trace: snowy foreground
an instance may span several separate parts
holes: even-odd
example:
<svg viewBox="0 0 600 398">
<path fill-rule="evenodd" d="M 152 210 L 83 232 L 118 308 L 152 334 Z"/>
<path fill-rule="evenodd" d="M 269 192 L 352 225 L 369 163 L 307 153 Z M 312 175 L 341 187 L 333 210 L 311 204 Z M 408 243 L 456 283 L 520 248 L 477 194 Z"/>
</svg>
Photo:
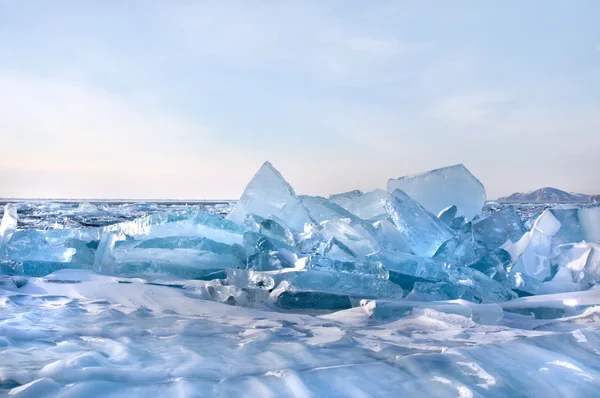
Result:
<svg viewBox="0 0 600 398">
<path fill-rule="evenodd" d="M 599 206 L 513 207 L 485 203 L 485 188 L 461 165 L 389 181 L 387 189 L 364 193 L 355 191 L 324 198 L 297 195 L 278 172 L 267 162 L 251 181 L 236 206 L 132 205 L 31 203 L 5 205 L 0 231 L 0 396 L 33 397 L 343 396 L 538 397 L 597 397 L 600 387 L 600 210 Z"/>
</svg>

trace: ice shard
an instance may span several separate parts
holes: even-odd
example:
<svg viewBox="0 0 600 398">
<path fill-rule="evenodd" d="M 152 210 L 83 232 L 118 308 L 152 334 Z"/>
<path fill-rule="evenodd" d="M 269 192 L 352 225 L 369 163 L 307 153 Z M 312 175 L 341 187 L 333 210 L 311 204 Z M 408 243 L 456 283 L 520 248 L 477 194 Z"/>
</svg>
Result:
<svg viewBox="0 0 600 398">
<path fill-rule="evenodd" d="M 429 212 L 436 214 L 449 206 L 456 205 L 457 209 L 457 216 L 463 216 L 470 222 L 481 210 L 485 202 L 486 194 L 483 184 L 462 164 L 451 166 L 429 171 L 424 173 L 389 180 L 387 189 L 390 193 L 399 188 L 422 205 Z"/>
<path fill-rule="evenodd" d="M 433 258 L 439 261 L 458 266 L 470 263 L 480 256 L 480 251 L 473 241 L 472 239 L 466 239 L 463 237 L 457 236 L 444 242 L 436 252 Z"/>
<path fill-rule="evenodd" d="M 474 239 L 482 244 L 488 250 L 493 250 L 498 248 L 508 241 L 515 242 L 519 240 L 526 232 L 521 220 L 511 205 L 481 220 L 474 221 L 472 225 Z"/>
<path fill-rule="evenodd" d="M 588 207 L 579 209 L 579 220 L 581 224 L 584 231 L 584 237 L 587 242 L 591 242 L 596 244 L 600 244 L 600 207 Z"/>
<path fill-rule="evenodd" d="M 422 301 L 457 299 L 463 299 L 477 303 L 488 302 L 501 302 L 514 299 L 518 296 L 509 289 L 506 288 L 501 284 L 476 270 L 465 267 L 449 267 L 445 269 L 447 277 L 442 282 L 419 282 L 415 283 L 413 290 L 406 298 L 410 300 L 424 300 Z"/>
<path fill-rule="evenodd" d="M 362 196 L 363 192 L 359 190 L 352 190 L 352 191 L 336 194 L 330 195 L 329 200 L 330 201 L 346 209 L 346 204 L 350 202 L 356 198 Z"/>
<path fill-rule="evenodd" d="M 489 277 L 501 282 L 506 279 L 506 275 L 508 268 L 512 263 L 511 255 L 504 249 L 499 248 L 489 252 L 466 265 L 481 272 Z"/>
<path fill-rule="evenodd" d="M 343 202 L 340 206 L 360 218 L 366 220 L 377 220 L 387 217 L 387 213 L 384 207 L 385 198 L 387 197 L 387 192 L 381 189 L 376 189 L 376 190 L 360 195 L 353 197 L 350 199 Z"/>
<path fill-rule="evenodd" d="M 414 254 L 411 248 L 403 234 L 397 228 L 392 221 L 390 217 L 376 222 L 373 225 L 376 229 L 381 237 L 386 240 L 389 245 L 390 250 Z"/>
<path fill-rule="evenodd" d="M 96 213 L 100 212 L 99 208 L 96 206 L 88 202 L 83 202 L 81 203 L 80 203 L 76 211 L 79 213 Z"/>
<path fill-rule="evenodd" d="M 276 290 L 294 291 L 315 292 L 347 295 L 356 298 L 401 298 L 404 292 L 401 287 L 387 280 L 370 275 L 354 273 L 336 272 L 329 270 L 320 270 L 312 269 L 306 270 L 280 273 L 275 275 L 275 279 L 278 286 Z M 275 292 L 275 296 L 279 295 Z"/>
<path fill-rule="evenodd" d="M 538 218 L 535 222 L 532 230 L 526 233 L 518 242 L 502 246 L 510 255 L 516 263 L 511 269 L 511 273 L 518 272 L 529 276 L 541 282 L 549 278 L 552 273 L 550 260 L 556 253 L 556 249 L 552 244 L 552 238 L 559 230 L 561 226 L 560 222 L 556 219 L 550 211 L 546 209 Z"/>
<path fill-rule="evenodd" d="M 155 238 L 139 242 L 131 241 L 124 241 L 120 246 L 118 241 L 112 252 L 114 259 L 112 273 L 119 275 L 141 276 L 152 275 L 165 275 L 188 279 L 200 279 L 209 272 L 231 268 L 245 268 L 246 254 L 243 248 L 239 245 L 229 245 L 205 238 L 193 237 L 171 237 L 169 238 Z"/>
<path fill-rule="evenodd" d="M 245 189 L 240 199 L 236 204 L 232 211 L 227 217 L 227 219 L 243 226 L 246 215 L 251 214 L 255 214 L 267 218 L 272 215 L 281 219 L 290 227 L 299 231 L 303 230 L 304 224 L 311 221 L 307 211 L 289 183 L 283 177 L 272 165 L 270 162 L 265 162 L 254 176 Z"/>
<path fill-rule="evenodd" d="M 456 205 L 452 205 L 443 209 L 438 213 L 437 217 L 447 225 L 450 226 L 452 223 L 455 217 L 456 217 L 457 209 Z"/>
<path fill-rule="evenodd" d="M 453 233 L 448 226 L 426 210 L 417 202 L 403 191 L 397 188 L 386 198 L 385 207 L 393 222 L 404 237 L 415 254 L 422 256 L 430 257 L 434 255 L 441 245 L 453 236 Z"/>
<path fill-rule="evenodd" d="M 6 204 L 4 207 L 4 212 L 0 226 L 0 247 L 5 244 L 9 241 L 13 233 L 16 231 L 18 222 L 17 209 L 16 205 L 10 204 Z"/>
<path fill-rule="evenodd" d="M 373 261 L 371 262 L 380 263 L 389 271 L 389 280 L 399 285 L 408 291 L 412 290 L 415 282 L 424 281 L 433 282 L 445 280 L 446 276 L 443 263 L 438 262 L 429 258 L 412 255 L 407 253 L 384 251 L 380 251 L 367 257 L 366 262 Z"/>
<path fill-rule="evenodd" d="M 578 243 L 572 243 L 558 246 L 558 250 L 559 254 L 552 258 L 550 263 L 558 269 L 558 272 L 568 270 L 571 279 L 567 281 L 580 284 L 582 289 L 588 289 L 600 280 L 600 250 L 599 246 L 592 243 L 580 242 Z M 553 281 L 558 278 L 555 274 Z M 562 278 L 563 282 L 568 280 Z"/>
<path fill-rule="evenodd" d="M 287 226 L 280 220 L 266 218 L 251 214 L 247 216 L 246 225 L 250 224 L 251 230 L 267 237 L 273 240 L 276 240 L 290 247 L 294 247 L 295 243 L 294 236 Z"/>
</svg>

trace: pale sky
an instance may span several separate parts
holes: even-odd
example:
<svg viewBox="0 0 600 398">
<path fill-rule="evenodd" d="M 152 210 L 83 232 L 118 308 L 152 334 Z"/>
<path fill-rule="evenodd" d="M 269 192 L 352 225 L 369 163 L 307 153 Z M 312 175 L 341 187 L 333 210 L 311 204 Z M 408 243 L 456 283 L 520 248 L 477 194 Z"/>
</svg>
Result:
<svg viewBox="0 0 600 398">
<path fill-rule="evenodd" d="M 238 1 L 0 1 L 0 197 L 153 198 L 238 198 L 247 182 L 266 159 L 272 162 L 299 193 L 325 195 L 355 189 L 385 188 L 388 179 L 462 162 L 485 184 L 489 198 L 546 186 L 586 193 L 600 192 L 600 1 Z"/>
</svg>

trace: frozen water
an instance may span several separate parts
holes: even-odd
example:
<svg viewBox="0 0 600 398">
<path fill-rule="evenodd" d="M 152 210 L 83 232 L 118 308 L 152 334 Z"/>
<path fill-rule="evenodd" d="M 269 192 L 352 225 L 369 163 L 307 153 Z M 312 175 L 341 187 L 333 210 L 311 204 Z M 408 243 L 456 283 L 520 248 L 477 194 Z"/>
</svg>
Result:
<svg viewBox="0 0 600 398">
<path fill-rule="evenodd" d="M 392 220 L 415 254 L 428 257 L 432 257 L 441 245 L 453 236 L 452 232 L 444 223 L 427 211 L 418 203 L 400 189 L 396 189 L 386 198 L 385 207 Z"/>
<path fill-rule="evenodd" d="M 384 207 L 384 203 L 387 196 L 387 192 L 381 189 L 377 189 L 368 193 L 354 196 L 343 201 L 338 199 L 336 203 L 354 215 L 365 220 L 376 220 L 387 217 L 387 213 Z"/>
<path fill-rule="evenodd" d="M 0 224 L 0 247 L 5 244 L 9 241 L 12 235 L 17 229 L 17 207 L 11 204 L 6 204 L 4 207 L 4 211 L 1 223 Z"/>
<path fill-rule="evenodd" d="M 439 212 L 437 217 L 447 225 L 451 225 L 455 217 L 456 217 L 457 209 L 456 205 L 452 205 L 443 209 Z"/>
<path fill-rule="evenodd" d="M 326 314 L 296 314 L 298 304 L 306 303 L 309 308 L 335 306 L 346 308 L 352 303 L 346 295 L 303 295 L 297 290 L 278 302 L 287 308 L 283 313 L 262 307 L 247 308 L 216 303 L 204 288 L 209 283 L 199 281 L 180 288 L 146 284 L 136 279 L 114 278 L 67 270 L 40 279 L 32 277 L 23 288 L 0 290 L 2 343 L 2 391 L 13 396 L 190 396 L 201 395 L 224 396 L 289 396 L 356 395 L 483 396 L 595 396 L 600 386 L 600 366 L 595 349 L 600 343 L 597 307 L 600 303 L 600 290 L 524 298 L 497 304 L 473 304 L 460 300 L 441 302 L 419 302 L 403 300 L 372 300 L 355 307 Z"/>
<path fill-rule="evenodd" d="M 498 248 L 508 241 L 515 242 L 519 240 L 526 232 L 521 220 L 511 205 L 483 219 L 473 222 L 473 233 L 474 239 L 482 244 L 487 250 L 493 250 Z"/>
<path fill-rule="evenodd" d="M 549 210 L 545 210 L 537 219 L 531 231 L 527 233 L 517 242 L 513 244 L 509 242 L 503 248 L 509 252 L 516 263 L 512 268 L 511 272 L 518 272 L 529 276 L 539 281 L 543 281 L 551 276 L 551 271 L 550 258 L 556 255 L 556 247 L 552 246 L 552 237 L 559 231 L 561 224 L 552 214 Z"/>
<path fill-rule="evenodd" d="M 462 164 L 458 164 L 411 176 L 402 177 L 398 179 L 389 179 L 387 189 L 390 193 L 399 188 L 417 201 L 428 211 L 436 215 L 449 206 L 456 205 L 457 209 L 457 216 L 463 216 L 469 221 L 480 213 L 485 202 L 486 194 L 483 184 Z"/>
<path fill-rule="evenodd" d="M 300 231 L 303 230 L 304 224 L 311 221 L 305 208 L 293 189 L 276 169 L 272 166 L 270 162 L 265 162 L 254 176 L 245 189 L 241 197 L 227 218 L 230 220 L 242 225 L 247 214 L 255 214 L 267 218 L 273 215 L 281 219 L 290 227 Z"/>
<path fill-rule="evenodd" d="M 492 202 L 479 214 L 463 217 L 461 210 L 477 201 L 476 185 L 468 172 L 449 168 L 441 173 L 454 182 L 427 185 L 440 178 L 437 171 L 414 178 L 416 192 L 441 205 L 437 210 L 427 209 L 426 202 L 398 189 L 391 194 L 378 190 L 365 194 L 355 191 L 326 198 L 297 195 L 272 166 L 266 163 L 248 186 L 230 221 L 224 218 L 231 204 L 60 203 L 32 202 L 8 205 L 2 214 L 0 257 L 0 396 L 62 397 L 99 396 L 511 396 L 596 396 L 600 386 L 600 248 L 598 244 L 598 207 L 521 205 L 512 208 Z M 447 193 L 452 184 L 464 191 Z"/>
<path fill-rule="evenodd" d="M 346 208 L 347 204 L 348 203 L 352 201 L 354 199 L 363 195 L 363 192 L 359 190 L 353 190 L 348 192 L 337 194 L 330 195 L 329 200 L 334 203 L 344 208 Z"/>
</svg>

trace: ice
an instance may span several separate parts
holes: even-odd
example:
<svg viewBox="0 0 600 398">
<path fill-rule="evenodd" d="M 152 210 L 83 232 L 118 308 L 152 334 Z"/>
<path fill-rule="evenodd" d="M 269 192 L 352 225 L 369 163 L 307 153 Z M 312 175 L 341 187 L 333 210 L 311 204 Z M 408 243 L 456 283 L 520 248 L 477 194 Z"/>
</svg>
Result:
<svg viewBox="0 0 600 398">
<path fill-rule="evenodd" d="M 463 216 L 469 221 L 479 214 L 485 202 L 486 194 L 483 184 L 462 164 L 458 164 L 411 176 L 402 177 L 398 179 L 389 179 L 387 189 L 391 193 L 399 188 L 422 205 L 426 210 L 434 214 L 439 214 L 441 210 L 453 205 L 457 206 L 457 216 Z"/>
<path fill-rule="evenodd" d="M 445 299 L 456 299 L 461 298 L 478 302 L 487 301 L 504 301 L 516 297 L 513 293 L 494 280 L 475 269 L 464 267 L 450 266 L 434 259 L 420 257 L 404 253 L 392 252 L 380 252 L 369 256 L 368 260 L 381 262 L 389 271 L 389 279 L 407 290 L 417 289 L 414 293 L 438 292 L 444 291 L 443 295 L 436 296 Z M 420 300 L 428 300 L 437 299 L 432 295 L 417 295 Z"/>
<path fill-rule="evenodd" d="M 352 191 L 336 194 L 330 195 L 329 199 L 331 202 L 336 204 L 344 208 L 346 208 L 347 204 L 348 203 L 352 201 L 354 199 L 363 195 L 363 192 L 359 190 L 352 190 Z"/>
<path fill-rule="evenodd" d="M 366 260 L 380 263 L 389 270 L 389 279 L 407 290 L 412 290 L 415 282 L 420 281 L 442 281 L 446 276 L 444 269 L 444 264 L 428 258 L 416 256 L 411 254 L 398 252 L 380 251 L 369 256 Z"/>
<path fill-rule="evenodd" d="M 190 396 L 207 394 L 213 396 L 316 396 L 331 395 L 356 396 L 368 395 L 457 396 L 518 396 L 523 394 L 549 396 L 595 396 L 600 386 L 600 371 L 595 350 L 600 342 L 597 312 L 593 307 L 600 305 L 600 290 L 523 298 L 496 304 L 476 304 L 458 300 L 439 302 L 418 302 L 407 300 L 362 300 L 356 305 L 350 295 L 298 290 L 283 290 L 273 297 L 276 307 L 227 305 L 216 302 L 206 289 L 214 282 L 190 281 L 181 288 L 147 284 L 135 279 L 109 277 L 73 270 L 64 270 L 42 278 L 30 278 L 29 283 L 16 291 L 0 290 L 0 335 L 9 343 L 1 347 L 0 366 L 2 393 L 18 396 Z M 249 283 L 255 285 L 263 279 L 248 276 Z M 78 281 L 72 285 L 47 281 Z"/>
<path fill-rule="evenodd" d="M 401 298 L 404 292 L 401 287 L 387 280 L 375 276 L 357 273 L 336 272 L 324 269 L 322 270 L 312 269 L 298 271 L 288 272 L 281 274 L 276 279 L 279 285 L 276 290 L 287 291 L 294 291 L 315 292 L 347 295 L 347 296 L 359 298 Z M 280 291 L 274 291 L 273 296 L 277 297 Z"/>
<path fill-rule="evenodd" d="M 556 255 L 556 249 L 552 244 L 552 237 L 559 231 L 561 224 L 552 214 L 549 210 L 545 210 L 537 219 L 531 231 L 527 233 L 517 242 L 513 244 L 508 244 L 503 247 L 511 256 L 516 263 L 512 268 L 511 272 L 518 272 L 529 276 L 539 281 L 543 281 L 551 276 L 551 269 L 550 258 Z"/>
<path fill-rule="evenodd" d="M 461 237 L 455 237 L 443 243 L 432 258 L 454 265 L 465 265 L 472 262 L 481 256 L 480 250 L 474 243 L 472 240 L 465 239 Z"/>
<path fill-rule="evenodd" d="M 0 260 L 0 273 L 8 275 L 43 276 L 47 275 L 62 269 L 90 269 L 90 265 L 55 261 L 48 261 L 26 260 L 20 261 Z"/>
<path fill-rule="evenodd" d="M 588 242 L 600 244 L 600 207 L 590 207 L 579 209 L 579 219 L 581 224 L 584 231 L 584 239 Z"/>
<path fill-rule="evenodd" d="M 452 232 L 444 223 L 427 211 L 418 203 L 400 189 L 396 189 L 386 198 L 385 207 L 392 220 L 415 254 L 429 257 L 433 256 L 441 245 L 453 236 Z"/>
<path fill-rule="evenodd" d="M 247 214 L 254 214 L 267 218 L 273 215 L 281 219 L 290 227 L 300 231 L 303 230 L 304 224 L 311 221 L 306 209 L 292 188 L 278 171 L 274 168 L 270 162 L 265 162 L 254 176 L 245 189 L 241 197 L 230 214 L 228 215 L 227 219 L 242 225 Z"/>
<path fill-rule="evenodd" d="M 248 255 L 247 264 L 247 268 L 258 271 L 268 271 L 294 267 L 297 257 L 292 248 L 286 246 L 278 241 L 270 239 L 257 233 L 247 232 L 244 236 L 244 246 Z"/>
<path fill-rule="evenodd" d="M 249 215 L 246 220 L 246 224 L 251 226 L 251 230 L 259 233 L 273 240 L 276 240 L 290 247 L 295 246 L 294 236 L 287 226 L 281 221 L 271 219 L 267 219 L 254 215 Z"/>
<path fill-rule="evenodd" d="M 160 274 L 186 279 L 201 279 L 209 273 L 228 268 L 246 268 L 246 253 L 240 245 L 229 245 L 204 238 L 193 237 L 191 238 L 173 237 L 171 238 L 156 238 L 130 244 L 120 245 L 117 244 L 113 251 L 114 261 L 111 274 L 123 275 L 146 276 Z"/>
<path fill-rule="evenodd" d="M 82 213 L 97 213 L 100 211 L 98 207 L 88 202 L 83 202 L 81 203 L 80 203 L 77 209 L 77 212 Z"/>
<path fill-rule="evenodd" d="M 358 217 L 365 220 L 376 220 L 387 217 L 387 213 L 384 207 L 385 198 L 387 197 L 387 192 L 380 189 L 375 190 L 364 194 L 358 195 L 335 202 L 348 211 Z"/>
<path fill-rule="evenodd" d="M 391 218 L 389 217 L 385 219 L 378 221 L 373 224 L 379 234 L 379 236 L 392 246 L 390 247 L 395 251 L 396 251 L 414 254 L 409 244 L 404 236 L 393 223 Z"/>
<path fill-rule="evenodd" d="M 446 171 L 448 178 L 466 193 L 460 202 L 443 192 L 450 184 L 429 187 L 427 195 L 444 204 L 435 212 L 403 190 L 346 193 L 325 198 L 297 194 L 269 164 L 265 164 L 249 185 L 234 212 L 235 222 L 226 218 L 230 204 L 138 203 L 129 204 L 97 203 L 97 211 L 82 203 L 21 202 L 4 211 L 0 257 L 0 396 L 292 396 L 596 396 L 600 386 L 600 366 L 597 359 L 600 342 L 600 248 L 597 242 L 598 208 L 591 205 L 564 206 L 487 204 L 481 213 L 467 219 L 460 213 L 464 203 L 472 201 L 470 173 Z M 417 176 L 415 188 L 428 185 Z"/>
<path fill-rule="evenodd" d="M 246 228 L 216 215 L 194 209 L 185 209 L 171 212 L 158 213 L 133 220 L 108 226 L 102 229 L 102 235 L 110 233 L 125 237 L 136 239 L 159 238 L 173 236 L 197 236 L 204 237 L 227 244 L 241 243 L 242 236 Z"/>
<path fill-rule="evenodd" d="M 493 250 L 498 248 L 508 241 L 515 242 L 519 240 L 526 232 L 520 218 L 516 213 L 512 206 L 509 206 L 481 220 L 474 221 L 472 226 L 474 239 L 482 244 L 487 250 Z"/>
<path fill-rule="evenodd" d="M 9 241 L 13 233 L 16 231 L 18 222 L 17 210 L 16 206 L 7 203 L 4 207 L 4 211 L 1 223 L 0 224 L 0 248 Z"/>
<path fill-rule="evenodd" d="M 490 277 L 501 282 L 506 278 L 506 274 L 510 265 L 512 264 L 512 259 L 510 253 L 503 249 L 499 248 L 489 252 L 470 263 L 466 266 L 477 270 Z"/>
<path fill-rule="evenodd" d="M 600 280 L 600 250 L 597 244 L 590 244 L 583 242 L 567 244 L 558 246 L 558 250 L 559 254 L 552 258 L 551 262 L 558 270 L 558 274 L 554 276 L 553 281 L 557 280 L 558 275 L 561 271 L 568 272 L 564 275 L 570 275 L 571 278 L 563 279 L 564 282 L 571 282 L 581 284 L 580 288 L 585 289 L 589 288 Z"/>
<path fill-rule="evenodd" d="M 447 225 L 450 226 L 452 223 L 455 217 L 456 217 L 457 209 L 456 205 L 452 205 L 443 209 L 438 213 L 437 217 L 443 222 Z"/>
</svg>

